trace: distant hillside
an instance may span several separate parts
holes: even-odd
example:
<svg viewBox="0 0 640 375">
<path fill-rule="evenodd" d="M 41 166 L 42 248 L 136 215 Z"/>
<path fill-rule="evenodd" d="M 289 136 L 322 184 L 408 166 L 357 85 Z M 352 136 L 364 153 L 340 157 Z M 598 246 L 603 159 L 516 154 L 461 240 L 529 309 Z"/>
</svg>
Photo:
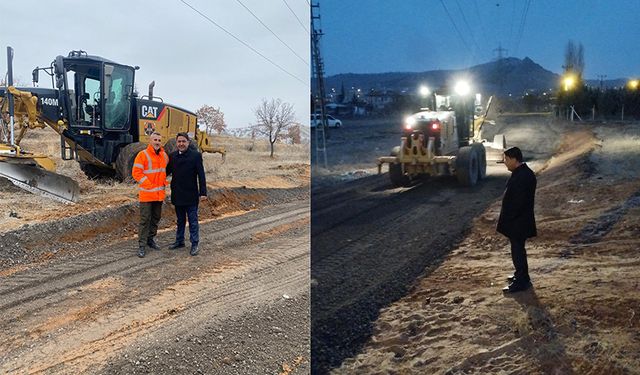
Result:
<svg viewBox="0 0 640 375">
<path fill-rule="evenodd" d="M 452 84 L 460 76 L 467 75 L 469 79 L 478 90 L 486 94 L 495 94 L 503 96 L 509 94 L 518 95 L 530 90 L 542 91 L 556 88 L 560 79 L 559 75 L 547 70 L 527 57 L 523 59 L 510 57 L 484 64 L 474 66 L 466 70 L 443 70 L 420 72 L 400 72 L 365 74 L 356 74 L 352 73 L 332 75 L 326 78 L 326 87 L 329 89 L 334 88 L 338 93 L 343 84 L 346 89 L 353 87 L 364 89 L 388 90 L 414 92 L 420 84 L 425 84 L 434 89 L 443 89 Z M 610 80 L 603 83 L 605 87 L 619 86 L 625 80 Z M 588 80 L 587 84 L 595 86 L 601 83 L 595 80 Z"/>
<path fill-rule="evenodd" d="M 237 128 L 227 128 L 224 132 L 224 134 L 240 138 L 251 138 L 254 133 L 252 125 L 247 127 Z M 310 134 L 309 127 L 304 125 L 300 125 L 301 133 L 301 143 L 308 143 L 310 138 L 309 139 Z M 265 139 L 268 137 L 258 132 L 255 132 L 255 137 L 258 139 Z"/>
<path fill-rule="evenodd" d="M 229 128 L 225 129 L 224 134 L 226 134 L 230 135 L 234 137 L 243 138 L 251 138 L 252 136 L 252 127 L 243 127 L 241 128 Z M 256 137 L 259 138 L 266 138 L 261 136 L 262 135 L 256 133 Z"/>
</svg>

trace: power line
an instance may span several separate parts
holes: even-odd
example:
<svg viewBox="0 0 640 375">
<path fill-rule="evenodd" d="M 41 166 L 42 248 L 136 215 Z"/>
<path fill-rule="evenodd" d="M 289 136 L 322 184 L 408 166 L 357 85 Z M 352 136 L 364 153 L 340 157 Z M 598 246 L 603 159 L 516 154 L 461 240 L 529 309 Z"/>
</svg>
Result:
<svg viewBox="0 0 640 375">
<path fill-rule="evenodd" d="M 286 1 L 287 0 L 283 0 L 284 3 L 294 16 L 302 27 L 306 32 L 308 34 L 310 33 L 306 26 L 304 25 L 296 14 L 288 4 Z"/>
<path fill-rule="evenodd" d="M 243 6 L 253 17 L 269 31 L 284 45 L 296 56 L 304 63 L 308 66 L 310 64 L 299 55 L 286 43 L 271 29 L 256 15 L 244 4 L 239 0 L 236 0 L 239 4 Z"/>
<path fill-rule="evenodd" d="M 512 2 L 513 5 L 512 10 L 512 14 L 510 26 L 509 38 L 509 42 L 511 46 L 512 47 L 516 46 L 515 45 L 513 37 L 513 30 L 514 24 L 516 17 L 516 1 Z"/>
<path fill-rule="evenodd" d="M 440 4 L 441 3 L 451 22 L 459 37 L 465 46 L 468 50 L 472 50 L 471 49 L 462 35 L 462 34 L 455 23 L 452 17 L 443 1 L 444 0 L 440 0 Z"/>
<path fill-rule="evenodd" d="M 520 43 L 523 35 L 525 23 L 526 23 L 526 19 L 531 1 L 532 0 L 527 0 L 524 7 L 523 14 L 521 18 L 521 21 L 518 33 L 517 41 L 515 47 L 516 54 L 517 54 L 519 46 Z"/>
<path fill-rule="evenodd" d="M 474 0 L 474 6 L 477 16 L 478 23 L 480 24 L 480 29 L 483 36 L 485 36 L 485 42 L 486 42 L 488 33 L 486 31 L 485 26 L 483 21 L 483 17 L 481 15 L 478 5 L 477 0 Z"/>
<path fill-rule="evenodd" d="M 288 75 L 302 83 L 306 86 L 309 86 L 309 83 L 304 81 L 298 77 L 288 71 L 270 59 L 236 36 L 218 24 L 210 18 L 195 8 L 184 0 L 179 0 L 201 16 L 220 29 L 233 38 L 257 54 L 276 67 Z"/>
<path fill-rule="evenodd" d="M 460 5 L 458 0 L 455 0 L 456 4 L 461 14 L 464 23 L 469 31 L 471 38 L 472 41 L 476 48 L 477 53 L 479 54 L 481 53 L 481 49 L 475 39 L 473 31 L 467 21 L 462 8 Z"/>
</svg>

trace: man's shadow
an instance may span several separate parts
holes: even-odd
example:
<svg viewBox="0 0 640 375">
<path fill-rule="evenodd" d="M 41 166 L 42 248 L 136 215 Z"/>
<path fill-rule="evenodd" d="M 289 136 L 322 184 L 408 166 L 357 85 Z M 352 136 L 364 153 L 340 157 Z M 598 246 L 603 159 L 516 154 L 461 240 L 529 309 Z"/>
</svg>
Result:
<svg viewBox="0 0 640 375">
<path fill-rule="evenodd" d="M 534 344 L 524 349 L 534 358 L 540 369 L 549 374 L 574 374 L 570 360 L 567 356 L 564 343 L 559 336 L 558 327 L 554 322 L 552 315 L 545 306 L 541 303 L 536 294 L 535 287 L 522 292 L 507 295 L 519 303 L 524 311 L 526 311 L 528 319 L 528 326 L 524 333 L 530 335 L 534 340 Z"/>
</svg>

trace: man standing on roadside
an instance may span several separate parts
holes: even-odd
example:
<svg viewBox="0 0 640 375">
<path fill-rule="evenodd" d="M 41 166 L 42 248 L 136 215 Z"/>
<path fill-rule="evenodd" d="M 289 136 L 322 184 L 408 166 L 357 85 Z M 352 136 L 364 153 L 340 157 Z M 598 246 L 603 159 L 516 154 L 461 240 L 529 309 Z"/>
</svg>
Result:
<svg viewBox="0 0 640 375">
<path fill-rule="evenodd" d="M 504 151 L 504 164 L 512 174 L 507 183 L 505 192 L 503 197 L 501 210 L 497 226 L 497 231 L 509 238 L 511 247 L 511 255 L 515 270 L 513 276 L 508 277 L 509 285 L 502 290 L 506 293 L 512 293 L 527 290 L 531 285 L 528 269 L 528 265 L 525 244 L 526 239 L 537 235 L 534 212 L 534 200 L 537 181 L 535 174 L 523 161 L 523 156 L 521 150 L 515 146 Z"/>
<path fill-rule="evenodd" d="M 168 156 L 161 146 L 162 138 L 159 133 L 154 132 L 149 138 L 149 144 L 146 149 L 138 153 L 134 161 L 132 172 L 132 177 L 138 182 L 140 209 L 140 220 L 138 233 L 139 243 L 138 257 L 144 257 L 146 245 L 155 250 L 161 250 L 154 240 L 157 233 L 158 226 L 161 216 L 162 206 L 165 196 L 165 189 L 167 184 L 166 173 L 166 167 L 169 160 Z"/>
<path fill-rule="evenodd" d="M 178 133 L 176 137 L 177 150 L 169 154 L 169 164 L 166 172 L 173 175 L 171 183 L 171 201 L 175 208 L 177 219 L 176 241 L 169 248 L 176 249 L 185 247 L 185 230 L 186 222 L 188 218 L 191 247 L 189 255 L 194 256 L 198 254 L 199 233 L 198 214 L 198 204 L 207 198 L 206 182 L 202 156 L 194 147 L 189 147 L 190 140 L 188 133 Z"/>
</svg>

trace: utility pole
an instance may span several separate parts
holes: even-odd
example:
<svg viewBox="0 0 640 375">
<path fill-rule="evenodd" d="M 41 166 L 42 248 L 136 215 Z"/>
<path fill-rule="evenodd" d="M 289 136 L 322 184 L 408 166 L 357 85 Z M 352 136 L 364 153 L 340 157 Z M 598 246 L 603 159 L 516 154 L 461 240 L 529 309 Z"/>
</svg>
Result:
<svg viewBox="0 0 640 375">
<path fill-rule="evenodd" d="M 317 107 L 320 107 L 321 124 L 316 123 L 315 132 L 316 156 L 316 164 L 319 163 L 321 156 L 322 158 L 324 167 L 327 168 L 326 134 L 328 129 L 325 111 L 325 95 L 324 78 L 323 63 L 320 51 L 320 38 L 323 34 L 317 23 L 320 19 L 319 10 L 319 2 L 314 5 L 312 1 L 311 6 L 311 32 L 312 70 L 314 76 L 317 82 L 317 89 L 314 102 L 315 106 L 314 114 L 318 114 Z"/>
<path fill-rule="evenodd" d="M 498 72 L 498 79 L 500 94 L 503 94 L 504 81 L 505 77 L 504 70 L 504 65 L 503 60 L 504 56 L 503 54 L 504 52 L 506 56 L 507 49 L 502 48 L 501 43 L 499 43 L 499 47 L 492 51 L 497 52 Z"/>
<path fill-rule="evenodd" d="M 600 91 L 604 90 L 603 89 L 603 79 L 607 78 L 607 75 L 597 75 L 598 79 L 599 77 L 600 85 Z"/>
<path fill-rule="evenodd" d="M 499 47 L 493 50 L 495 52 L 497 52 L 497 58 L 498 60 L 502 60 L 503 58 L 503 52 L 505 52 L 505 54 L 508 50 L 501 47 L 501 43 L 499 43 Z"/>
</svg>

